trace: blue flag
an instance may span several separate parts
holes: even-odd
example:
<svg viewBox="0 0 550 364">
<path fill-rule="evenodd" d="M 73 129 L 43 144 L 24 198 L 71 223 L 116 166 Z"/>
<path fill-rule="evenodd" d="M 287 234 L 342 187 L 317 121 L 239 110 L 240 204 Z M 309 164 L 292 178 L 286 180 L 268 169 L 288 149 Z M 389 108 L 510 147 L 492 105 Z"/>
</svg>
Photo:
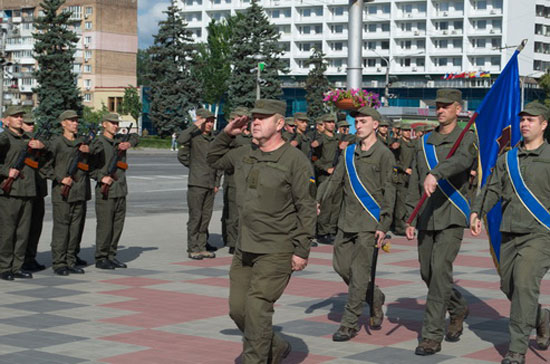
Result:
<svg viewBox="0 0 550 364">
<path fill-rule="evenodd" d="M 480 186 L 483 187 L 487 182 L 496 163 L 498 156 L 517 144 L 521 138 L 519 125 L 521 106 L 521 95 L 518 62 L 519 51 L 517 49 L 485 97 L 474 115 L 476 128 L 479 142 Z M 491 253 L 497 269 L 499 269 L 501 236 L 499 230 L 502 217 L 501 203 L 499 201 L 486 216 L 485 224 L 487 228 L 489 238 Z"/>
</svg>

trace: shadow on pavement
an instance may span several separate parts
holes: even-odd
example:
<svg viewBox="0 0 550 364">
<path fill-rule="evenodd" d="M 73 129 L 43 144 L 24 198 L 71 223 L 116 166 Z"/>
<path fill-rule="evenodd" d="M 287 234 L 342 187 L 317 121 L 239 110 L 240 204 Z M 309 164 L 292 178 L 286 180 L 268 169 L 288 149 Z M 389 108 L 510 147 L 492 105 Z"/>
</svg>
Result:
<svg viewBox="0 0 550 364">
<path fill-rule="evenodd" d="M 387 320 L 396 325 L 385 335 L 390 335 L 401 327 L 404 327 L 408 330 L 417 333 L 417 337 L 419 340 L 421 336 L 422 318 L 425 306 L 419 303 L 416 298 L 400 298 L 386 306 L 386 314 Z M 407 317 L 404 313 L 404 309 L 418 311 L 420 315 L 420 320 Z"/>
<path fill-rule="evenodd" d="M 292 350 L 286 359 L 282 360 L 286 364 L 298 364 L 304 362 L 307 357 L 309 353 L 309 349 L 306 343 L 301 339 L 297 337 L 287 335 L 281 332 L 282 328 L 278 326 L 273 326 L 274 331 L 278 333 L 283 339 L 291 343 Z M 242 352 L 234 361 L 235 364 L 242 364 Z M 224 331 L 229 331 L 228 329 Z"/>
<path fill-rule="evenodd" d="M 305 313 L 312 313 L 317 310 L 325 308 L 330 306 L 330 310 L 327 317 L 331 321 L 339 323 L 341 320 L 344 309 L 347 299 L 347 293 L 340 293 L 327 299 L 312 305 L 305 310 Z"/>
</svg>

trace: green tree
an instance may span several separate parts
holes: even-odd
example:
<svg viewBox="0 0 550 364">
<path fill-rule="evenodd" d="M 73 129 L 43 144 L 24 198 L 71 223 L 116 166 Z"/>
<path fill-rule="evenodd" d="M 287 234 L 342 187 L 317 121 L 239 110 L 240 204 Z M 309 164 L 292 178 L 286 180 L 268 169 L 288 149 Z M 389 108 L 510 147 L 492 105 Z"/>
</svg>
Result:
<svg viewBox="0 0 550 364">
<path fill-rule="evenodd" d="M 159 22 L 159 29 L 158 34 L 154 36 L 154 45 L 149 48 L 149 52 L 151 60 L 149 77 L 150 83 L 150 97 L 151 103 L 150 116 L 158 134 L 162 137 L 170 136 L 175 130 L 183 127 L 191 121 L 189 111 L 196 108 L 199 104 L 201 92 L 201 83 L 197 72 L 195 72 L 197 47 L 193 41 L 192 34 L 177 7 L 171 6 L 164 12 L 168 18 Z"/>
<path fill-rule="evenodd" d="M 53 130 L 59 129 L 57 118 L 65 109 L 72 109 L 81 115 L 82 111 L 82 99 L 76 83 L 76 76 L 73 72 L 74 54 L 78 36 L 70 28 L 70 19 L 71 13 L 66 11 L 58 11 L 66 0 L 44 0 L 40 5 L 44 16 L 39 16 L 34 23 L 37 31 L 32 34 L 36 41 L 34 47 L 35 57 L 38 63 L 38 67 L 35 75 L 38 85 L 33 91 L 37 94 L 39 103 L 35 111 L 35 118 L 39 124 L 49 124 Z"/>
<path fill-rule="evenodd" d="M 138 49 L 137 54 L 137 86 L 149 86 L 149 81 L 147 75 L 151 74 L 150 67 L 151 57 L 149 49 Z"/>
<path fill-rule="evenodd" d="M 281 83 L 279 77 L 279 72 L 287 73 L 286 64 L 279 57 L 285 52 L 279 43 L 280 34 L 277 27 L 270 22 L 257 0 L 252 0 L 250 6 L 236 19 L 232 30 L 231 53 L 231 59 L 234 64 L 229 82 L 228 99 L 228 105 L 235 105 L 252 107 L 256 98 L 256 85 L 257 73 L 251 70 L 256 69 L 261 60 L 266 66 L 261 74 L 261 98 L 280 98 L 282 94 Z"/>
<path fill-rule="evenodd" d="M 543 103 L 548 107 L 550 107 L 550 73 L 546 72 L 543 76 L 538 79 L 538 83 L 540 87 L 544 90 L 545 96 L 545 100 L 544 98 Z M 544 133 L 546 140 L 550 142 L 550 128 L 547 127 Z"/>
<path fill-rule="evenodd" d="M 101 109 L 97 110 L 94 109 L 90 107 L 86 106 L 83 107 L 83 116 L 82 118 L 85 124 L 91 124 L 98 125 L 101 123 L 103 116 L 109 113 L 108 109 L 104 103 L 102 103 L 102 105 Z"/>
<path fill-rule="evenodd" d="M 142 112 L 142 105 L 138 91 L 138 89 L 130 85 L 129 85 L 125 90 L 122 102 L 122 114 L 131 115 L 133 119 L 137 122 Z"/>
<path fill-rule="evenodd" d="M 197 70 L 203 83 L 203 101 L 211 105 L 215 105 L 215 114 L 218 114 L 220 104 L 224 95 L 228 89 L 228 81 L 231 74 L 230 49 L 231 29 L 231 21 L 216 22 L 213 19 L 207 28 L 208 34 L 207 43 L 200 44 Z"/>
<path fill-rule="evenodd" d="M 323 101 L 324 93 L 328 91 L 330 87 L 330 83 L 325 74 L 327 67 L 327 62 L 325 58 L 325 54 L 319 49 L 315 48 L 313 52 L 305 63 L 306 66 L 314 65 L 310 69 L 306 81 L 305 89 L 306 91 L 306 99 L 308 106 L 308 116 L 313 119 L 317 118 L 328 111 L 328 108 Z"/>
</svg>

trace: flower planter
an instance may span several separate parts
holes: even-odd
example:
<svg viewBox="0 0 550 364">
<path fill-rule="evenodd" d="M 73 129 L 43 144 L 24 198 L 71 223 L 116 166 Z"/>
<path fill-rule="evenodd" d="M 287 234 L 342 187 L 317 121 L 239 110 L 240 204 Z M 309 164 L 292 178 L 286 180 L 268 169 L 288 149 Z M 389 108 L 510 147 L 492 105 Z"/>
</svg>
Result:
<svg viewBox="0 0 550 364">
<path fill-rule="evenodd" d="M 354 105 L 354 103 L 352 99 L 342 99 L 335 102 L 335 106 L 339 109 L 344 110 L 355 110 L 359 109 Z"/>
</svg>

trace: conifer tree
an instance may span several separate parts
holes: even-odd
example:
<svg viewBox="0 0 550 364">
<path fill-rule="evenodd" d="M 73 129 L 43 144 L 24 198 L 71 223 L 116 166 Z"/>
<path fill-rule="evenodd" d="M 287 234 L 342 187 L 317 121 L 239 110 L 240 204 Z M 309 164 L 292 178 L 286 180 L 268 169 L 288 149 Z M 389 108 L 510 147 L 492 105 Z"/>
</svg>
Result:
<svg viewBox="0 0 550 364">
<path fill-rule="evenodd" d="M 149 71 L 151 108 L 150 115 L 154 126 L 161 137 L 169 136 L 175 131 L 184 127 L 192 120 L 189 111 L 199 106 L 201 91 L 201 83 L 195 71 L 197 47 L 193 42 L 192 33 L 187 27 L 179 10 L 174 6 L 169 6 L 165 13 L 167 18 L 159 23 L 158 34 L 154 36 L 154 45 L 149 48 L 150 58 Z"/>
<path fill-rule="evenodd" d="M 323 101 L 324 93 L 329 91 L 330 83 L 325 74 L 327 67 L 327 62 L 325 58 L 325 54 L 319 49 L 315 48 L 313 52 L 305 63 L 308 66 L 313 65 L 310 70 L 306 79 L 306 83 L 305 87 L 306 93 L 306 99 L 308 106 L 308 118 L 315 119 L 328 112 L 328 108 Z"/>
<path fill-rule="evenodd" d="M 231 57 L 234 66 L 229 80 L 228 101 L 229 105 L 253 107 L 256 96 L 256 88 L 257 72 L 252 70 L 257 68 L 260 61 L 264 63 L 265 67 L 261 73 L 261 98 L 280 98 L 282 94 L 281 83 L 279 77 L 279 72 L 287 73 L 286 64 L 279 58 L 284 52 L 279 43 L 280 34 L 277 27 L 269 22 L 263 8 L 259 5 L 257 0 L 252 0 L 250 7 L 246 9 L 235 23 L 232 30 Z"/>
<path fill-rule="evenodd" d="M 60 129 L 56 118 L 65 110 L 74 109 L 78 114 L 82 115 L 82 99 L 76 83 L 76 76 L 73 72 L 75 46 L 78 41 L 78 35 L 70 29 L 70 12 L 59 10 L 66 0 L 44 0 L 40 5 L 44 15 L 37 18 L 35 24 L 36 32 L 34 33 L 35 43 L 34 47 L 35 57 L 38 63 L 38 68 L 35 74 L 38 85 L 33 91 L 37 94 L 39 103 L 35 111 L 35 116 L 39 125 L 46 124 L 54 130 Z"/>
</svg>

